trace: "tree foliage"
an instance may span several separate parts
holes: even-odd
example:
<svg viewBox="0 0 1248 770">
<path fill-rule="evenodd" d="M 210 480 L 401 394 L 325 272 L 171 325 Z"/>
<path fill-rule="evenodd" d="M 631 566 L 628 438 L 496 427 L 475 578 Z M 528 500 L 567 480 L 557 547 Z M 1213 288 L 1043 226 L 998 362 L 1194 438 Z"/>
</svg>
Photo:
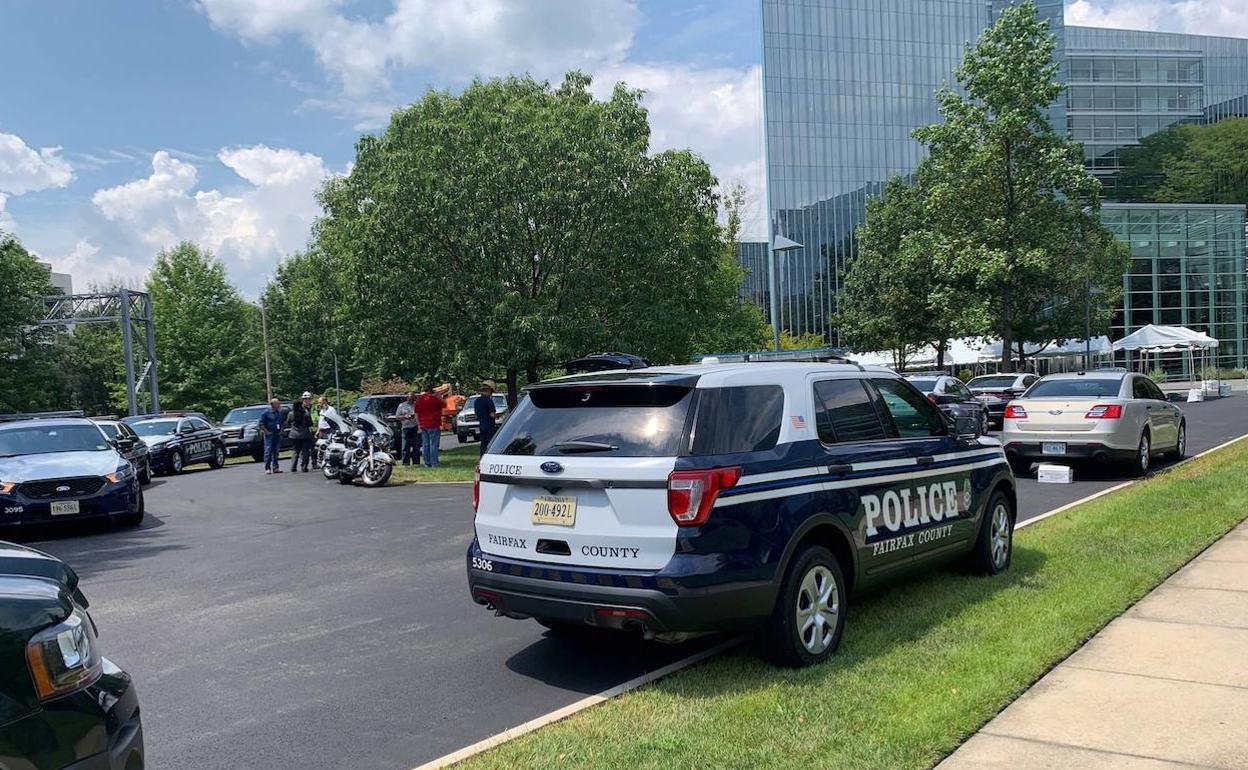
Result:
<svg viewBox="0 0 1248 770">
<path fill-rule="evenodd" d="M 1118 197 L 1129 200 L 1150 200 L 1184 203 L 1248 204 L 1248 118 L 1232 118 L 1209 124 L 1178 124 L 1145 138 L 1138 147 L 1121 150 L 1123 167 L 1116 190 Z"/>
<path fill-rule="evenodd" d="M 1003 340 L 1003 370 L 1012 371 L 1015 346 L 1021 357 L 1022 342 L 1082 338 L 1085 300 L 1094 302 L 1098 326 L 1103 326 L 1117 301 L 1128 255 L 1099 222 L 1100 185 L 1084 168 L 1079 147 L 1054 131 L 1045 110 L 1060 95 L 1054 38 L 1030 1 L 1007 8 L 967 53 L 956 74 L 962 89 L 944 89 L 937 94 L 944 122 L 919 129 L 915 136 L 929 146 L 930 155 L 921 172 L 929 227 L 939 235 L 937 245 L 947 254 L 952 274 L 971 277 L 971 289 L 962 296 L 979 318 L 979 333 Z"/>
<path fill-rule="evenodd" d="M 146 283 L 153 305 L 162 407 L 200 410 L 216 419 L 237 404 L 262 400 L 265 394 L 263 358 L 258 342 L 259 322 L 258 308 L 244 301 L 228 280 L 224 266 L 209 252 L 191 243 L 185 242 L 159 253 Z"/>
<path fill-rule="evenodd" d="M 558 88 L 526 77 L 474 82 L 458 95 L 435 91 L 394 115 L 384 134 L 361 138 L 351 174 L 327 183 L 321 197 L 326 214 L 317 226 L 315 248 L 328 256 L 354 294 L 349 310 L 352 342 L 373 374 L 405 373 L 420 379 L 447 370 L 469 380 L 502 373 L 513 395 L 522 375 L 531 382 L 559 361 L 599 349 L 625 349 L 658 361 L 686 360 L 696 351 L 757 345 L 760 316 L 738 300 L 739 271 L 732 253 L 733 244 L 716 221 L 715 179 L 704 161 L 685 150 L 648 155 L 649 127 L 640 92 L 618 85 L 604 102 L 592 98 L 588 76 L 571 72 Z"/>
<path fill-rule="evenodd" d="M 56 366 L 54 345 L 58 334 L 55 330 L 34 325 L 42 318 L 45 307 L 43 298 L 56 292 L 51 283 L 50 273 L 12 236 L 0 231 L 0 363 L 0 413 L 47 409 L 56 406 L 60 388 L 60 369 Z"/>
</svg>

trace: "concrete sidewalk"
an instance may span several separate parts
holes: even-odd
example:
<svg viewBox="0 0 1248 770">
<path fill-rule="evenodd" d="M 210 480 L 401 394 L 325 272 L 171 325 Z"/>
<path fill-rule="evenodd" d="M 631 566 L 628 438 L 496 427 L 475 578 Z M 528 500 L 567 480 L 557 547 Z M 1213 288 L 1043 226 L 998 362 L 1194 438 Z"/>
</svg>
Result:
<svg viewBox="0 0 1248 770">
<path fill-rule="evenodd" d="M 938 766 L 938 770 L 1112 768 L 1116 770 L 1154 770 L 1197 767 L 1236 770 L 1248 769 L 1248 525 L 1246 521 L 1169 579 L 1048 674 Z"/>
</svg>

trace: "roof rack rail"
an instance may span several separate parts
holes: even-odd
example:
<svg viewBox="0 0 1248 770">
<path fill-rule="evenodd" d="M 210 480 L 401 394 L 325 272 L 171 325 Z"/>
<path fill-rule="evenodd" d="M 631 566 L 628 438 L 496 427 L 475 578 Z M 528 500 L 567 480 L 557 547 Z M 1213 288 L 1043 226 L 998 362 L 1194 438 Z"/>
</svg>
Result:
<svg viewBox="0 0 1248 770">
<path fill-rule="evenodd" d="M 813 362 L 857 365 L 846 356 L 847 350 L 843 348 L 831 347 L 809 349 L 723 353 L 700 355 L 694 358 L 694 363 L 725 363 L 770 362 Z"/>
<path fill-rule="evenodd" d="M 81 410 L 63 410 L 61 411 L 55 411 L 24 413 L 0 414 L 0 422 L 9 422 L 26 420 L 49 419 L 84 418 L 86 414 Z"/>
</svg>

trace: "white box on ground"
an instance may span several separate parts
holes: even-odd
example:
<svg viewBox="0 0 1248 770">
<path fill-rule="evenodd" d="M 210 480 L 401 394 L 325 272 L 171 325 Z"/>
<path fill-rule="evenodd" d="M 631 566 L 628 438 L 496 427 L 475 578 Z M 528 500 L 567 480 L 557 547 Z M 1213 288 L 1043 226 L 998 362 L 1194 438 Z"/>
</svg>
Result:
<svg viewBox="0 0 1248 770">
<path fill-rule="evenodd" d="M 1203 402 L 1205 394 L 1203 389 L 1199 388 L 1194 388 L 1188 390 L 1187 403 L 1199 402 Z"/>
<path fill-rule="evenodd" d="M 1228 397 L 1232 395 L 1232 387 L 1230 383 L 1222 383 L 1219 387 L 1219 397 Z"/>
<path fill-rule="evenodd" d="M 1037 468 L 1037 481 L 1040 483 L 1060 483 L 1064 484 L 1073 483 L 1073 469 L 1069 466 L 1041 463 Z"/>
</svg>

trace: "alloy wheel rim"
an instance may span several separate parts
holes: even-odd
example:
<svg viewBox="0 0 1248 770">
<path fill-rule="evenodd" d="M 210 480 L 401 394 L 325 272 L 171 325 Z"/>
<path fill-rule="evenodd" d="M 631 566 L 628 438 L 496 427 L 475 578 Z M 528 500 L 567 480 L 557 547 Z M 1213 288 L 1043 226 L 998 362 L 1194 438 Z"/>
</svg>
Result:
<svg viewBox="0 0 1248 770">
<path fill-rule="evenodd" d="M 1185 453 L 1186 445 L 1186 434 L 1185 425 L 1180 425 L 1178 443 L 1178 452 L 1180 456 Z"/>
<path fill-rule="evenodd" d="M 795 612 L 798 634 L 804 648 L 811 654 L 818 655 L 830 647 L 835 633 L 839 611 L 839 594 L 834 576 L 829 568 L 823 565 L 814 565 L 804 576 L 798 590 Z"/>
<path fill-rule="evenodd" d="M 992 515 L 992 524 L 990 545 L 993 564 L 998 569 L 1004 567 L 1009 554 L 1011 534 L 1009 523 L 1009 514 L 1005 505 L 1000 503 L 995 508 Z"/>
<path fill-rule="evenodd" d="M 172 458 L 172 464 L 175 471 L 181 471 L 183 464 L 181 455 L 175 452 Z"/>
<path fill-rule="evenodd" d="M 220 465 L 224 464 L 224 451 L 219 447 L 214 450 L 214 459 L 217 464 Z"/>
<path fill-rule="evenodd" d="M 1148 436 L 1143 436 L 1141 440 L 1140 449 L 1140 457 L 1139 459 L 1141 471 L 1146 472 L 1148 471 L 1150 460 L 1150 446 Z"/>
</svg>

